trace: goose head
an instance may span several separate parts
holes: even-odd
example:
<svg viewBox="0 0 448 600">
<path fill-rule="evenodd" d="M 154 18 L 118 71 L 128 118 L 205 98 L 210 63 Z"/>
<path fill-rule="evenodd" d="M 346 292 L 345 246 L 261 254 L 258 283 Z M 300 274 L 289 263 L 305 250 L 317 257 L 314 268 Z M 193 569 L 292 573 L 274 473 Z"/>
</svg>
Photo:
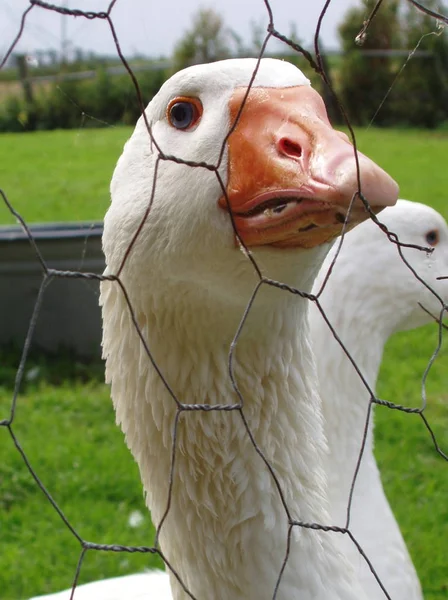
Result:
<svg viewBox="0 0 448 600">
<path fill-rule="evenodd" d="M 420 327 L 433 319 L 421 306 L 438 318 L 444 302 L 448 302 L 448 280 L 438 280 L 448 273 L 448 227 L 446 221 L 437 211 L 423 204 L 400 199 L 394 207 L 388 207 L 379 215 L 379 219 L 398 239 L 401 243 L 414 245 L 429 251 L 412 247 L 400 246 L 401 253 L 405 261 L 400 256 L 397 245 L 387 239 L 385 233 L 371 220 L 364 222 L 346 236 L 332 274 L 336 279 L 322 295 L 323 308 L 329 311 L 335 325 L 348 330 L 347 334 L 351 339 L 350 330 L 357 319 L 365 323 L 356 325 L 365 329 L 373 326 L 373 330 L 382 344 L 395 332 Z M 336 245 L 327 257 L 313 289 L 317 292 L 325 276 L 336 251 Z M 338 304 L 333 302 L 333 286 L 338 283 Z M 344 311 L 350 312 L 351 318 L 343 317 Z M 356 260 L 352 260 L 355 249 L 357 253 Z M 415 276 L 414 271 L 424 283 Z"/>
<path fill-rule="evenodd" d="M 424 283 L 419 280 L 398 255 L 395 244 L 385 245 L 382 251 L 384 262 L 390 265 L 387 271 L 387 281 L 382 285 L 389 285 L 391 303 L 394 308 L 394 319 L 391 323 L 392 332 L 417 328 L 433 320 L 423 307 L 438 319 L 442 308 L 441 302 L 448 303 L 448 280 L 438 278 L 448 275 L 448 226 L 442 215 L 429 206 L 400 199 L 394 208 L 385 210 L 380 216 L 380 220 L 388 227 L 389 231 L 396 233 L 400 242 L 427 248 L 428 252 L 414 248 L 402 247 L 401 251 L 406 261 Z M 390 262 L 387 258 L 390 253 Z"/>
<path fill-rule="evenodd" d="M 319 256 L 328 250 L 327 243 L 340 233 L 352 197 L 359 188 L 354 151 L 345 134 L 338 132 L 330 125 L 322 99 L 299 69 L 289 63 L 272 59 L 262 59 L 244 106 L 240 110 L 257 63 L 255 59 L 236 59 L 191 67 L 177 73 L 165 83 L 146 109 L 146 117 L 156 144 L 151 141 L 143 116 L 139 121 L 118 162 L 111 185 L 112 203 L 106 216 L 103 242 L 109 273 L 117 271 L 139 226 L 141 230 L 126 261 L 126 276 L 136 279 L 140 288 L 155 276 L 173 282 L 191 282 L 231 301 L 239 289 L 247 291 L 253 288 L 255 274 L 244 253 L 240 251 L 238 237 L 254 255 L 267 276 L 298 285 L 298 273 L 303 274 L 300 256 L 306 253 Z M 375 212 L 395 203 L 398 193 L 397 184 L 379 167 L 359 152 L 361 190 Z M 369 216 L 357 199 L 349 216 L 350 228 Z M 178 163 L 171 157 L 204 165 L 195 167 Z"/>
</svg>

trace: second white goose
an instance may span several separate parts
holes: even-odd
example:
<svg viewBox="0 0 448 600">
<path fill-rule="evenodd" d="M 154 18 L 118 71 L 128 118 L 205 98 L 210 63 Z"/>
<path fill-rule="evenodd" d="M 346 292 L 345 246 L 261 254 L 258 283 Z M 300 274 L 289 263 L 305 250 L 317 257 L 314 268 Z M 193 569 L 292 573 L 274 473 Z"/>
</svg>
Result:
<svg viewBox="0 0 448 600">
<path fill-rule="evenodd" d="M 419 303 L 438 316 L 442 307 L 439 300 L 414 275 L 399 256 L 397 248 L 372 221 L 366 221 L 347 235 L 321 299 L 325 313 L 369 384 L 374 391 L 385 343 L 394 332 L 421 326 L 432 320 L 420 307 Z M 350 489 L 359 455 L 367 414 L 369 394 L 353 366 L 314 305 L 311 310 L 311 335 L 317 359 L 319 380 L 330 452 L 327 461 L 330 507 L 333 523 L 345 526 Z M 392 600 L 421 600 L 423 596 L 418 578 L 397 523 L 386 498 L 373 452 L 373 414 L 354 492 L 350 523 L 350 529 L 368 556 Z M 395 207 L 385 209 L 378 218 L 404 242 L 435 249 L 432 254 L 409 248 L 402 248 L 403 255 L 421 277 L 447 302 L 448 298 L 448 281 L 438 281 L 437 276 L 448 274 L 448 227 L 442 216 L 428 206 L 399 199 Z M 369 600 L 384 600 L 384 595 L 365 562 L 350 542 L 344 539 L 344 547 L 356 567 Z M 336 243 L 327 257 L 314 286 L 314 293 L 319 290 L 337 249 Z M 406 404 L 405 398 L 395 398 L 396 403 Z"/>
</svg>

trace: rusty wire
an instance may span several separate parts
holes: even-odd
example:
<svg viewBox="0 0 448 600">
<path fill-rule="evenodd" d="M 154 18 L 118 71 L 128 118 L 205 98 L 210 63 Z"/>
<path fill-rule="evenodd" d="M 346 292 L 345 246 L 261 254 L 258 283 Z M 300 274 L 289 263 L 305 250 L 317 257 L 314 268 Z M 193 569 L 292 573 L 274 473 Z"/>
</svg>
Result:
<svg viewBox="0 0 448 600">
<path fill-rule="evenodd" d="M 79 17 L 90 20 L 101 19 L 107 22 L 118 55 L 134 85 L 136 95 L 149 137 L 158 154 L 155 167 L 152 191 L 145 213 L 124 255 L 116 273 L 108 275 L 78 271 L 62 271 L 49 268 L 29 227 L 13 207 L 5 191 L 0 189 L 0 194 L 8 210 L 20 222 L 42 271 L 43 279 L 35 303 L 16 376 L 9 416 L 0 421 L 0 426 L 6 429 L 33 479 L 80 546 L 80 552 L 72 583 L 72 598 L 76 597 L 74 593 L 87 551 L 95 551 L 157 554 L 176 578 L 189 598 L 196 599 L 182 580 L 174 565 L 170 563 L 159 547 L 160 532 L 169 513 L 175 472 L 178 426 L 182 413 L 188 411 L 222 411 L 238 413 L 252 445 L 268 470 L 276 488 L 288 523 L 286 550 L 272 597 L 275 600 L 289 556 L 292 530 L 299 527 L 348 536 L 370 568 L 386 598 L 391 599 L 373 566 L 350 530 L 350 513 L 354 489 L 365 446 L 373 405 L 377 404 L 406 413 L 419 415 L 428 431 L 436 450 L 444 459 L 448 458 L 439 445 L 424 412 L 426 407 L 426 381 L 431 368 L 440 351 L 443 327 L 442 318 L 446 307 L 442 299 L 416 272 L 403 255 L 402 248 L 410 246 L 428 253 L 431 249 L 402 243 L 394 232 L 389 231 L 376 217 L 362 193 L 356 137 L 341 101 L 332 87 L 323 65 L 319 39 L 320 27 L 332 0 L 326 0 L 318 20 L 314 40 L 314 56 L 299 44 L 277 30 L 269 0 L 263 0 L 269 21 L 266 34 L 247 90 L 235 119 L 223 141 L 217 162 L 211 163 L 189 161 L 163 152 L 154 136 L 146 115 L 144 102 L 137 79 L 122 52 L 112 18 L 113 9 L 117 0 L 112 0 L 106 11 L 98 12 L 69 8 L 38 0 L 29 0 L 30 5 L 23 13 L 19 30 L 0 64 L 0 68 L 6 63 L 25 30 L 27 18 L 32 9 L 57 12 L 66 18 Z M 55 278 L 75 278 L 114 282 L 121 290 L 137 333 L 148 357 L 177 408 L 173 425 L 173 438 L 169 482 L 169 491 L 165 512 L 157 526 L 153 546 L 128 546 L 117 544 L 98 544 L 83 539 L 38 475 L 39 466 L 30 463 L 14 431 L 18 398 L 37 320 L 47 285 Z M 254 256 L 240 237 L 234 222 L 225 184 L 218 171 L 224 156 L 225 144 L 237 126 L 268 42 L 272 38 L 276 38 L 304 57 L 312 68 L 328 86 L 349 130 L 357 166 L 358 190 L 352 199 L 341 233 L 339 246 L 318 294 L 311 294 L 263 276 Z M 345 527 L 339 527 L 323 523 L 309 523 L 293 519 L 281 485 L 274 469 L 255 439 L 245 415 L 244 398 L 238 387 L 234 372 L 234 354 L 237 343 L 256 297 L 263 286 L 271 286 L 314 302 L 335 338 L 351 362 L 370 397 L 362 438 L 362 443 L 350 490 Z M 156 189 L 159 161 L 170 161 L 196 168 L 207 169 L 215 174 L 228 205 L 234 232 L 246 256 L 251 263 L 258 279 L 229 349 L 228 360 L 228 372 L 238 401 L 231 404 L 187 404 L 181 401 L 164 376 L 151 351 L 149 342 L 140 330 L 131 300 L 121 277 L 122 271 L 143 228 L 150 215 Z M 441 308 L 440 316 L 433 316 L 439 327 L 438 344 L 429 361 L 422 379 L 422 406 L 418 408 L 403 406 L 377 397 L 326 315 L 318 299 L 326 285 L 342 245 L 352 205 L 357 197 L 361 199 L 373 220 L 396 247 L 401 258 L 416 278 L 438 298 Z M 435 18 L 441 23 L 448 23 L 447 17 L 427 8 L 415 0 L 408 0 L 415 8 Z M 358 37 L 362 41 L 370 24 L 380 10 L 383 0 L 378 0 L 370 15 L 364 23 Z"/>
</svg>

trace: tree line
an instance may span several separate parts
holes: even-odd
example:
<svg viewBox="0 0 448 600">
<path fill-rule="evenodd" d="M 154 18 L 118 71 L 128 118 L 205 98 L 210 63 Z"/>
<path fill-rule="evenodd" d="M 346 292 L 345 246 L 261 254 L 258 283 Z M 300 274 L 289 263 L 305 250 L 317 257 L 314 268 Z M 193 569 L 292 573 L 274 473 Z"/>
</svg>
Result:
<svg viewBox="0 0 448 600">
<path fill-rule="evenodd" d="M 380 126 L 408 126 L 434 128 L 448 120 L 448 37 L 445 30 L 435 19 L 420 11 L 407 1 L 391 0 L 384 2 L 369 26 L 361 45 L 357 45 L 357 37 L 360 31 L 360 25 L 374 5 L 370 0 L 363 0 L 361 6 L 349 10 L 339 28 L 339 32 L 343 53 L 339 74 L 340 78 L 339 93 L 352 123 L 360 125 L 374 124 Z M 443 12 L 444 8 L 433 1 L 425 2 L 426 7 Z"/>
<path fill-rule="evenodd" d="M 421 12 L 404 0 L 389 0 L 383 3 L 364 34 L 359 35 L 365 21 L 375 4 L 374 0 L 361 0 L 360 5 L 349 10 L 344 16 L 338 30 L 342 51 L 338 56 L 326 56 L 323 48 L 324 63 L 332 88 L 328 89 L 303 56 L 284 46 L 278 55 L 294 63 L 306 73 L 323 96 L 333 122 L 345 123 L 336 98 L 341 102 L 351 123 L 363 126 L 367 125 L 435 128 L 448 122 L 448 35 L 435 19 Z M 83 81 L 56 81 L 33 93 L 27 76 L 21 75 L 25 94 L 8 96 L 0 109 L 0 131 L 16 131 L 116 124 L 133 124 L 139 116 L 140 108 L 132 82 L 128 76 L 108 73 L 107 62 L 104 58 L 96 67 L 96 78 Z M 188 65 L 219 60 L 231 57 L 258 56 L 265 34 L 264 27 L 256 23 L 251 23 L 251 34 L 246 41 L 228 26 L 214 9 L 200 9 L 194 16 L 189 28 L 175 46 L 168 68 L 154 68 L 137 74 L 144 101 L 148 102 L 172 73 Z M 81 71 L 83 66 L 79 59 L 61 66 L 62 71 Z M 441 10 L 435 0 L 428 0 L 426 7 Z M 300 43 L 292 25 L 288 37 Z"/>
</svg>

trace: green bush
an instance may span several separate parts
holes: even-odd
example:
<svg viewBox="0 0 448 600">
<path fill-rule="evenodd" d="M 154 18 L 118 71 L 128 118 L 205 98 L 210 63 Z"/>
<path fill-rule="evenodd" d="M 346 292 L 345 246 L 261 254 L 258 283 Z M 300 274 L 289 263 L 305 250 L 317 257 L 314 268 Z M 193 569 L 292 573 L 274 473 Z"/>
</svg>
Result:
<svg viewBox="0 0 448 600">
<path fill-rule="evenodd" d="M 376 112 L 383 100 L 394 79 L 392 58 L 388 56 L 369 55 L 365 52 L 386 50 L 399 47 L 398 34 L 398 0 L 392 0 L 387 5 L 383 5 L 371 23 L 361 47 L 355 41 L 361 29 L 365 16 L 374 4 L 369 0 L 363 0 L 362 7 L 355 7 L 349 10 L 344 21 L 339 27 L 339 33 L 344 53 L 340 67 L 340 91 L 341 99 L 350 120 L 354 125 L 367 125 L 375 115 L 375 125 L 390 125 L 392 120 L 389 104 L 384 105 L 376 116 Z"/>
<path fill-rule="evenodd" d="M 434 128 L 448 119 L 448 86 L 446 75 L 448 68 L 448 37 L 443 28 L 437 28 L 436 21 L 427 15 L 417 12 L 409 7 L 402 17 L 404 44 L 407 49 L 426 51 L 429 55 L 423 55 L 410 58 L 395 84 L 390 97 L 391 109 L 404 125 L 411 125 L 419 127 Z M 429 6 L 437 10 L 436 4 L 430 2 Z"/>
<path fill-rule="evenodd" d="M 26 130 L 28 118 L 28 111 L 25 102 L 20 97 L 14 96 L 8 96 L 0 110 L 0 132 L 18 132 Z"/>
<path fill-rule="evenodd" d="M 27 105 L 20 97 L 14 96 L 7 98 L 0 110 L 0 132 L 12 132 L 36 130 L 66 129 L 89 126 L 106 126 L 114 124 L 134 124 L 140 115 L 141 111 L 133 83 L 128 75 L 109 75 L 105 69 L 99 69 L 94 79 L 78 81 L 74 80 L 55 82 L 47 89 L 35 93 L 33 103 Z M 162 69 L 139 73 L 137 77 L 145 106 L 150 101 L 167 77 Z"/>
<path fill-rule="evenodd" d="M 371 22 L 361 45 L 357 46 L 355 40 L 361 29 L 366 16 L 377 3 L 373 0 L 362 0 L 362 6 L 350 9 L 338 30 L 344 51 L 339 74 L 339 93 L 350 119 L 356 125 L 366 125 L 372 122 L 379 126 L 420 127 L 433 128 L 448 119 L 448 86 L 446 79 L 448 64 L 448 36 L 443 29 L 437 29 L 437 21 L 402 0 L 393 0 L 383 4 Z M 437 3 L 433 0 L 427 0 L 426 5 L 437 10 Z M 390 52 L 400 50 L 402 54 Z"/>
</svg>

